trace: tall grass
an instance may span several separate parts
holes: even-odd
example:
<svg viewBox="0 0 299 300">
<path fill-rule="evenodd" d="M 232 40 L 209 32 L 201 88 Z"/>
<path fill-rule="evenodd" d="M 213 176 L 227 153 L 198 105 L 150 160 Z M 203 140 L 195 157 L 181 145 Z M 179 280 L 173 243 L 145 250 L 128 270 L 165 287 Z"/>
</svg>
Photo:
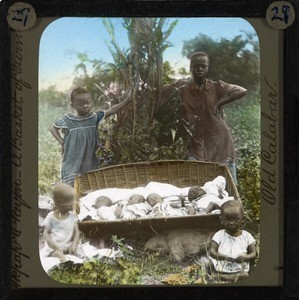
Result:
<svg viewBox="0 0 299 300">
<path fill-rule="evenodd" d="M 51 134 L 49 130 L 49 127 L 53 122 L 66 113 L 64 108 L 54 107 L 50 107 L 42 103 L 39 108 L 39 140 L 38 165 L 39 171 L 38 169 L 39 179 L 38 177 L 39 194 L 48 195 L 52 187 L 56 182 L 60 180 L 61 147 L 60 145 Z"/>
</svg>

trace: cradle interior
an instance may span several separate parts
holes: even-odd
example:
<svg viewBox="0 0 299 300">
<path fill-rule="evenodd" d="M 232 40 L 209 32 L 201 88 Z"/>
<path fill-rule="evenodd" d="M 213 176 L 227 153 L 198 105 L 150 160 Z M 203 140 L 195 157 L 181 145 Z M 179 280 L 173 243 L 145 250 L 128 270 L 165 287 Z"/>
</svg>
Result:
<svg viewBox="0 0 299 300">
<path fill-rule="evenodd" d="M 75 188 L 78 201 L 83 196 L 92 191 L 107 188 L 133 188 L 146 186 L 150 182 L 158 182 L 171 184 L 180 188 L 192 186 L 203 186 L 206 182 L 211 180 L 220 175 L 224 176 L 226 180 L 226 189 L 229 195 L 240 201 L 240 197 L 229 170 L 224 166 L 214 163 L 210 163 L 197 161 L 179 160 L 162 160 L 160 161 L 140 162 L 110 166 L 82 174 L 75 178 Z M 185 228 L 219 228 L 219 215 L 192 215 L 194 216 L 172 217 L 163 217 L 147 219 L 124 220 L 108 221 L 86 221 L 78 223 L 81 231 L 88 235 L 123 234 L 130 234 L 141 231 L 148 231 L 157 233 L 166 229 Z"/>
</svg>

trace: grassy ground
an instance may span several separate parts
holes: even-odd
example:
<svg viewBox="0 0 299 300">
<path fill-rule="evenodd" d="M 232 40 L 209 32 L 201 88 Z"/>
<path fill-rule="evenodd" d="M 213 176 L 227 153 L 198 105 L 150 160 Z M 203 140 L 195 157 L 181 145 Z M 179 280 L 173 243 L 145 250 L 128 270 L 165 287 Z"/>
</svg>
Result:
<svg viewBox="0 0 299 300">
<path fill-rule="evenodd" d="M 156 252 L 148 252 L 143 250 L 146 239 L 123 239 L 113 235 L 110 244 L 111 248 L 122 250 L 123 256 L 118 258 L 94 258 L 87 260 L 82 264 L 74 264 L 70 262 L 64 262 L 58 267 L 54 267 L 50 273 L 52 278 L 62 283 L 73 284 L 106 285 L 190 285 L 194 284 L 198 285 L 222 283 L 217 274 L 207 275 L 208 271 L 205 267 L 203 263 L 205 256 L 196 256 L 192 258 L 187 258 L 183 261 L 179 262 L 174 260 L 169 254 L 160 254 Z M 40 245 L 43 245 L 42 238 Z"/>
</svg>

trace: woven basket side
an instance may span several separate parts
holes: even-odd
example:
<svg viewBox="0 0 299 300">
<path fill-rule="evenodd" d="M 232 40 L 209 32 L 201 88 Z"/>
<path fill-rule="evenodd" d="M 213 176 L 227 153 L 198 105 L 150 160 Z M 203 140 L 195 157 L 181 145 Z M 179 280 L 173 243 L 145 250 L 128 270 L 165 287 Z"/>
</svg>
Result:
<svg viewBox="0 0 299 300">
<path fill-rule="evenodd" d="M 227 190 L 230 195 L 238 196 L 237 190 L 230 173 L 226 167 L 218 165 L 218 164 L 194 161 L 172 160 L 164 160 L 166 161 L 147 162 L 143 162 L 111 166 L 103 168 L 77 176 L 75 182 L 77 194 L 79 198 L 90 191 L 99 189 L 116 187 L 119 188 L 133 188 L 145 186 L 150 182 L 156 181 L 154 182 L 168 183 L 180 187 L 186 187 L 195 185 L 200 186 L 220 175 L 224 176 L 226 178 L 227 186 Z"/>
</svg>

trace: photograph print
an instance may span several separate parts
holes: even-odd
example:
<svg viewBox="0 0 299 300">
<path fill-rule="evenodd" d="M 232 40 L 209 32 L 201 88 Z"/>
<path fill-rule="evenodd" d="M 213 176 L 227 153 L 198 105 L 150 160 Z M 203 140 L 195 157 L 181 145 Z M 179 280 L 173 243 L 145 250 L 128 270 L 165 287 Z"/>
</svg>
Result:
<svg viewBox="0 0 299 300">
<path fill-rule="evenodd" d="M 156 286 L 191 285 L 246 284 L 259 264 L 261 205 L 260 201 L 261 143 L 260 45 L 257 33 L 249 21 L 241 18 L 172 18 L 137 18 L 63 17 L 49 22 L 40 39 L 38 81 L 38 196 L 39 252 L 42 267 L 49 277 L 60 283 L 91 286 L 152 285 Z"/>
</svg>

